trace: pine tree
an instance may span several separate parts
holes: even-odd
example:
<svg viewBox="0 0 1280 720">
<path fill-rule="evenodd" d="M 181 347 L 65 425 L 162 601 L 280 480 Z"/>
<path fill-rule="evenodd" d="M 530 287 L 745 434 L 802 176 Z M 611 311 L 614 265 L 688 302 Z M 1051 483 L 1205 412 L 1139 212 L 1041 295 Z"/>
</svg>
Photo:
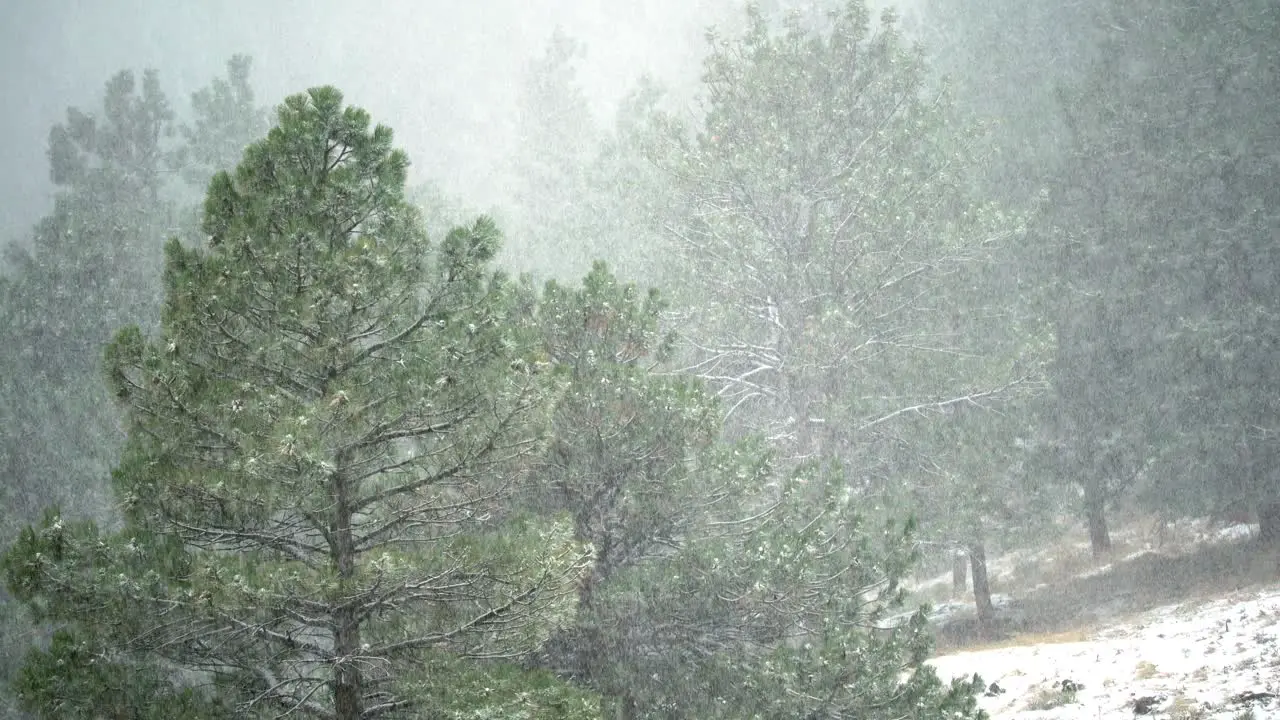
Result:
<svg viewBox="0 0 1280 720">
<path fill-rule="evenodd" d="M 267 113 L 256 104 L 255 94 L 250 79 L 252 59 L 245 55 L 235 55 L 227 62 L 225 78 L 215 78 L 210 85 L 195 92 L 191 97 L 193 118 L 179 129 L 185 144 L 175 152 L 170 160 L 181 172 L 183 179 L 203 191 L 212 176 L 219 170 L 233 170 L 246 146 L 262 135 L 267 128 Z"/>
<path fill-rule="evenodd" d="M 11 587 L 40 617 L 65 623 L 75 641 L 103 649 L 99 660 L 172 679 L 179 669 L 213 681 L 213 701 L 243 717 L 295 712 L 338 719 L 405 716 L 436 701 L 439 681 L 419 669 L 464 658 L 506 657 L 527 652 L 573 610 L 572 586 L 585 560 L 568 522 L 509 516 L 500 503 L 520 482 L 530 458 L 541 446 L 551 385 L 526 362 L 525 290 L 486 268 L 498 249 L 499 232 L 485 217 L 430 245 L 416 212 L 403 198 L 408 159 L 392 146 L 392 133 L 326 86 L 286 99 L 267 138 L 249 146 L 234 173 L 219 172 L 210 183 L 204 214 L 205 249 L 188 249 L 174 239 L 166 245 L 161 333 L 150 340 L 136 326 L 119 331 L 105 353 L 109 386 L 128 411 L 128 444 L 112 480 L 126 526 L 110 535 L 51 515 L 24 535 L 5 560 Z M 55 689 L 77 669 L 46 663 L 36 686 Z"/>
<path fill-rule="evenodd" d="M 964 3 L 930 0 L 931 14 L 949 52 L 960 51 L 955 67 L 969 110 L 1000 119 L 999 143 L 1004 161 L 988 179 L 990 190 L 1013 198 L 1048 192 L 1031 237 L 1042 256 L 1025 271 L 1046 289 L 1045 316 L 1054 324 L 1057 356 L 1050 370 L 1054 401 L 1045 426 L 1056 444 L 1056 474 L 1080 493 L 1095 552 L 1109 549 L 1107 513 L 1125 499 L 1168 515 L 1258 508 L 1280 536 L 1280 505 L 1273 505 L 1275 436 L 1274 349 L 1277 337 L 1274 278 L 1277 169 L 1275 146 L 1280 14 L 1273 5 L 1246 0 L 1210 3 L 1164 0 L 1136 3 L 1096 0 L 1080 3 Z M 1028 32 L 1007 33 L 1012 21 Z"/>
<path fill-rule="evenodd" d="M 690 339 L 704 351 L 690 370 L 709 381 L 726 404 L 733 428 L 767 435 L 796 459 L 837 452 L 871 472 L 874 456 L 864 452 L 887 420 L 994 388 L 951 371 L 954 341 L 946 322 L 956 310 L 943 284 L 948 275 L 989 259 L 1003 240 L 1017 233 L 1017 220 L 972 197 L 969 175 L 974 163 L 972 133 L 952 125 L 946 92 L 933 96 L 926 90 L 922 56 L 905 43 L 890 13 L 875 27 L 864 2 L 850 2 L 818 23 L 793 14 L 779 32 L 759 10 L 750 11 L 747 30 L 740 38 L 714 39 L 703 80 L 709 111 L 698 129 L 686 129 L 674 117 L 658 123 L 652 150 L 679 193 L 682 218 L 670 224 L 668 236 L 685 262 L 702 310 Z"/>
<path fill-rule="evenodd" d="M 665 372 L 675 336 L 661 331 L 666 303 L 656 289 L 643 294 L 636 286 L 619 282 L 604 263 L 597 262 L 578 289 L 549 281 L 537 315 L 548 363 L 553 363 L 569 382 L 554 415 L 554 439 L 538 469 L 539 493 L 531 500 L 545 511 L 564 511 L 574 519 L 575 535 L 593 548 L 592 569 L 579 586 L 577 622 L 555 634 L 539 655 L 543 665 L 629 705 L 644 701 L 646 681 L 637 670 L 638 658 L 667 651 L 657 643 L 649 607 L 640 612 L 625 596 L 633 587 L 627 576 L 694 540 L 709 517 L 733 503 L 745 483 L 719 461 L 719 408 L 695 379 Z"/>
<path fill-rule="evenodd" d="M 576 70 L 586 53 L 585 46 L 558 29 L 551 36 L 542 55 L 530 63 L 522 79 L 517 116 L 518 145 L 509 163 L 512 182 L 511 212 L 523 246 L 512 248 L 511 263 L 541 274 L 564 279 L 576 279 L 597 259 L 608 259 L 609 265 L 628 278 L 663 284 L 666 266 L 679 260 L 652 250 L 662 227 L 654 211 L 663 206 L 669 197 L 667 182 L 644 157 L 637 144 L 636 122 L 643 123 L 653 105 L 663 94 L 647 79 L 623 100 L 612 129 L 598 122 Z"/>
<path fill-rule="evenodd" d="M 1125 152 L 1127 167 L 1113 168 L 1111 186 L 1122 189 L 1127 223 L 1117 225 L 1116 241 L 1129 247 L 1148 297 L 1131 325 L 1150 329 L 1155 341 L 1141 348 L 1142 365 L 1150 370 L 1137 390 L 1146 402 L 1149 443 L 1137 454 L 1145 466 L 1142 499 L 1164 512 L 1227 512 L 1255 509 L 1263 538 L 1280 543 L 1280 478 L 1274 471 L 1279 456 L 1280 370 L 1275 360 L 1280 343 L 1280 249 L 1275 240 L 1280 224 L 1280 32 L 1280 7 L 1246 0 L 1212 3 L 1153 1 L 1134 8 L 1104 1 L 1102 12 L 1111 20 L 1106 64 L 1093 69 L 1088 83 L 1115 82 L 1110 66 L 1123 66 L 1118 89 L 1101 108 L 1103 153 Z"/>
<path fill-rule="evenodd" d="M 737 38 L 714 38 L 703 81 L 709 110 L 699 126 L 688 130 L 673 117 L 659 117 L 650 150 L 672 179 L 683 215 L 668 225 L 668 236 L 685 262 L 698 311 L 688 335 L 699 352 L 687 368 L 707 381 L 724 403 L 732 432 L 762 434 L 781 453 L 779 466 L 837 459 L 866 513 L 938 520 L 923 531 L 930 538 L 976 548 L 985 503 L 1012 468 L 1016 436 L 999 418 L 982 414 L 1041 390 L 1047 334 L 1022 302 L 1027 289 L 1004 269 L 1024 231 L 1023 219 L 980 197 L 976 181 L 985 165 L 983 128 L 959 123 L 948 86 L 932 83 L 922 52 L 906 41 L 892 12 L 874 22 L 866 2 L 842 2 L 835 12 L 789 13 L 780 27 L 759 8 L 749 11 L 746 32 Z M 989 465 L 980 469 L 938 442 L 946 435 L 995 451 L 980 455 Z M 957 423 L 956 409 L 979 410 Z"/>
<path fill-rule="evenodd" d="M 605 645 L 599 673 L 626 691 L 619 718 L 764 718 L 981 718 L 974 696 L 979 679 L 942 683 L 926 661 L 934 648 L 924 613 L 907 609 L 900 581 L 916 558 L 910 525 L 882 524 L 857 512 L 858 501 L 847 489 L 849 477 L 838 465 L 810 463 L 792 472 L 762 508 L 763 482 L 774 470 L 756 448 L 736 446 L 715 458 L 726 475 L 757 491 L 733 496 L 713 507 L 708 518 L 690 528 L 671 552 L 626 569 L 601 588 L 598 602 L 616 621 L 609 631 L 616 645 Z M 711 461 L 698 478 L 716 477 Z"/>
<path fill-rule="evenodd" d="M 0 333 L 9 339 L 0 355 L 0 459 L 5 465 L 5 503 L 22 523 L 37 520 L 41 504 L 56 500 L 81 512 L 99 512 L 104 481 L 120 445 L 119 420 L 99 379 L 100 350 L 115 328 L 132 322 L 151 327 L 159 314 L 158 261 L 170 207 L 163 201 L 163 141 L 172 128 L 172 113 L 155 74 L 121 71 L 106 83 L 99 111 L 68 108 L 65 121 L 51 128 L 48 150 L 51 177 L 57 190 L 53 210 L 36 225 L 29 247 L 8 249 L 9 276 L 0 285 Z"/>
<path fill-rule="evenodd" d="M 123 441 L 120 416 L 100 378 L 101 347 L 116 327 L 132 322 L 151 328 L 158 318 L 160 300 L 159 273 L 165 232 L 172 232 L 176 188 L 164 159 L 174 153 L 174 116 L 153 71 L 138 76 L 125 70 L 109 79 L 99 108 L 68 110 L 67 118 L 50 132 L 49 159 L 57 193 L 53 210 L 36 226 L 30 245 L 7 249 L 9 275 L 0 279 L 0 334 L 11 339 L 0 351 L 0 475 L 7 479 L 0 491 L 0 501 L 8 510 L 0 538 L 9 543 L 23 524 L 39 520 L 41 507 L 55 503 L 71 514 L 113 519 L 107 492 L 110 468 L 118 460 Z M 199 101 L 214 92 L 208 89 L 195 94 L 196 123 L 179 140 L 193 147 L 217 143 L 233 147 L 220 167 L 231 167 L 251 136 L 221 132 L 236 120 L 235 112 L 220 114 L 226 104 Z M 31 638 L 42 635 L 21 617 L 21 607 L 5 598 L 6 636 L 0 643 L 0 672 L 7 687 Z M 250 97 L 247 61 L 237 59 L 231 64 L 238 97 Z M 199 223 L 193 210 L 189 223 L 179 214 L 184 237 Z M 213 170 L 188 176 L 205 186 Z"/>
<path fill-rule="evenodd" d="M 663 334 L 662 297 L 619 282 L 599 262 L 578 289 L 549 282 L 538 315 L 548 358 L 570 382 L 555 413 L 555 431 L 533 500 L 544 511 L 566 510 L 574 519 L 576 535 L 594 549 L 591 572 L 580 585 L 576 621 L 554 634 L 538 656 L 541 665 L 605 695 L 619 717 L 896 717 L 955 711 L 957 717 L 972 716 L 972 687 L 965 682 L 946 689 L 923 663 L 932 644 L 920 618 L 872 634 L 867 629 L 903 611 L 899 580 L 912 560 L 912 537 L 900 527 L 877 529 L 857 515 L 852 495 L 841 488 L 847 477 L 834 468 L 807 467 L 776 495 L 767 490 L 773 471 L 767 450 L 758 442 L 727 443 L 720 440 L 720 408 L 700 381 L 670 369 L 674 336 Z"/>
</svg>

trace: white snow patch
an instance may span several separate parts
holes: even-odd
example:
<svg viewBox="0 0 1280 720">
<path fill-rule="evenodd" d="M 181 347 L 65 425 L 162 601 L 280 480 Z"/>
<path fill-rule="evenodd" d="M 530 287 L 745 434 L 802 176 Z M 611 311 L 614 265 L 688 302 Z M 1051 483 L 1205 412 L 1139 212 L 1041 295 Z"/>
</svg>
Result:
<svg viewBox="0 0 1280 720">
<path fill-rule="evenodd" d="M 931 661 L 943 678 L 966 677 L 978 672 L 986 684 L 997 683 L 1004 693 L 979 698 L 981 704 L 994 720 L 1032 718 L 1047 720 L 1135 718 L 1134 701 L 1141 698 L 1161 698 L 1150 706 L 1155 717 L 1170 717 L 1173 710 L 1179 717 L 1230 720 L 1251 709 L 1255 720 L 1280 720 L 1280 586 L 1260 592 L 1241 593 L 1211 602 L 1177 604 L 1158 608 L 1126 622 L 1119 622 L 1095 633 L 1088 641 L 1021 646 L 965 652 L 939 657 Z M 1065 701 L 1056 707 L 1034 710 L 1027 707 L 1037 697 Z M 1059 689 L 1064 679 L 1080 685 L 1079 691 L 1062 693 Z M 1246 693 L 1268 693 L 1244 704 L 1238 699 Z"/>
<path fill-rule="evenodd" d="M 1218 530 L 1214 535 L 1213 542 L 1237 542 L 1249 539 L 1253 534 L 1253 525 L 1241 523 L 1225 527 Z"/>
</svg>

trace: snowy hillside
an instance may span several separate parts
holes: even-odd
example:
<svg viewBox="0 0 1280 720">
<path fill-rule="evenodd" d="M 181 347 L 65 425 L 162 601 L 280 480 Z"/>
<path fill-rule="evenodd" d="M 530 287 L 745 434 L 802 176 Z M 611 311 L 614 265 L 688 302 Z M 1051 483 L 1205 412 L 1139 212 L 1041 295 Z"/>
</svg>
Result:
<svg viewBox="0 0 1280 720">
<path fill-rule="evenodd" d="M 1182 720 L 1280 720 L 1280 586 L 1273 580 L 1261 583 L 1227 583 L 1228 559 L 1244 557 L 1249 548 L 1221 535 L 1199 546 L 1201 560 L 1215 568 L 1212 575 L 1197 568 L 1205 583 L 1223 588 L 1213 593 L 1184 577 L 1175 584 L 1159 573 L 1166 602 L 1134 602 L 1132 592 L 1118 592 L 1130 601 L 1106 602 L 1097 587 L 1100 568 L 1076 577 L 1074 585 L 1053 588 L 1042 596 L 1055 598 L 1056 605 L 1040 599 L 1040 633 L 1008 633 L 1003 641 L 945 652 L 932 662 L 944 679 L 979 674 L 991 690 L 980 702 L 994 720 L 1032 718 L 1048 720 L 1095 720 L 1142 717 Z M 1180 559 L 1162 558 L 1161 570 L 1180 569 L 1195 562 L 1190 554 Z M 1002 596 L 998 614 L 1008 617 L 1019 613 L 1018 602 Z M 1150 553 L 1133 559 L 1133 566 L 1151 565 L 1155 558 Z M 1136 584 L 1148 589 L 1161 583 L 1144 574 Z M 1112 576 L 1107 588 L 1115 593 L 1117 579 Z"/>
<path fill-rule="evenodd" d="M 1130 718 L 1143 709 L 1162 718 L 1280 718 L 1280 595 L 1280 587 L 1268 591 L 1239 594 L 1202 604 L 1173 605 L 1149 612 L 1135 620 L 1103 629 L 1086 641 L 1011 647 L 954 654 L 937 658 L 933 663 L 945 678 L 977 673 L 1000 690 L 982 699 L 982 704 L 995 720 L 1010 718 Z"/>
</svg>

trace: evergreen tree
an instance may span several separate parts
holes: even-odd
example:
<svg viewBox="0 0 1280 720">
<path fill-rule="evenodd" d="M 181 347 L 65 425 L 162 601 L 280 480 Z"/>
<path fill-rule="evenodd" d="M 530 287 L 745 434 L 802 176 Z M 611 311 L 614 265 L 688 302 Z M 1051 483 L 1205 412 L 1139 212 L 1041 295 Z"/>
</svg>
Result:
<svg viewBox="0 0 1280 720">
<path fill-rule="evenodd" d="M 1122 89 L 1101 110 L 1110 122 L 1107 150 L 1129 154 L 1129 172 L 1138 175 L 1126 184 L 1130 223 L 1142 262 L 1135 265 L 1150 295 L 1137 322 L 1160 332 L 1152 346 L 1153 381 L 1143 388 L 1149 398 L 1151 435 L 1160 439 L 1144 455 L 1152 467 L 1145 477 L 1143 499 L 1162 510 L 1219 512 L 1255 508 L 1264 538 L 1280 541 L 1280 477 L 1276 473 L 1280 377 L 1275 360 L 1280 341 L 1280 250 L 1275 241 L 1280 217 L 1280 7 L 1246 0 L 1213 4 L 1167 0 L 1141 4 L 1142 10 L 1102 3 L 1112 31 L 1108 37 L 1109 65 L 1120 63 Z M 1100 66 L 1090 81 L 1101 82 L 1107 70 Z"/>
<path fill-rule="evenodd" d="M 528 64 L 521 79 L 517 101 L 515 150 L 507 161 L 511 187 L 510 209 L 519 244 L 512 246 L 509 260 L 514 267 L 546 276 L 573 278 L 590 266 L 591 259 L 600 255 L 595 228 L 602 219 L 589 176 L 600 135 L 584 92 L 577 82 L 577 65 L 585 54 L 586 47 L 556 27 L 542 54 Z"/>
<path fill-rule="evenodd" d="M 195 92 L 191 95 L 192 120 L 179 129 L 185 143 L 174 152 L 171 161 L 180 171 L 184 180 L 203 191 L 214 174 L 219 171 L 233 169 L 240 158 L 244 148 L 266 131 L 268 118 L 265 110 L 257 105 L 250 78 L 252 59 L 245 55 L 235 55 L 226 64 L 226 78 L 215 78 L 210 85 Z"/>
<path fill-rule="evenodd" d="M 670 336 L 661 333 L 661 297 L 619 283 L 598 263 L 579 289 L 548 283 L 539 316 L 547 354 L 570 382 L 555 415 L 555 431 L 534 501 L 544 511 L 565 510 L 574 517 L 577 536 L 595 549 L 591 572 L 580 585 L 576 621 L 557 632 L 538 656 L 541 665 L 609 697 L 617 717 L 900 717 L 931 717 L 943 711 L 972 716 L 972 686 L 964 683 L 946 689 L 922 663 L 932 645 L 920 617 L 893 629 L 890 615 L 903 609 L 898 581 L 913 559 L 911 537 L 898 527 L 882 535 L 855 514 L 853 495 L 842 488 L 847 478 L 835 468 L 807 468 L 776 495 L 766 489 L 774 471 L 761 444 L 719 442 L 719 407 L 695 379 L 669 372 Z"/>
<path fill-rule="evenodd" d="M 1157 384 L 1159 358 L 1152 351 L 1164 344 L 1165 326 L 1149 321 L 1160 314 L 1161 298 L 1177 293 L 1174 287 L 1152 292 L 1160 273 L 1135 229 L 1148 220 L 1134 199 L 1134 189 L 1149 184 L 1149 168 L 1116 143 L 1123 113 L 1116 110 L 1133 89 L 1115 68 L 1127 66 L 1105 43 L 1109 23 L 1099 22 L 1102 4 L 990 3 L 979 8 L 946 0 L 930 0 L 926 33 L 946 63 L 965 111 L 1000 128 L 986 138 L 995 152 L 982 186 L 995 197 L 1030 210 L 1028 242 L 1014 260 L 1018 272 L 1038 291 L 1028 297 L 1054 333 L 1053 360 L 1047 367 L 1051 401 L 1038 414 L 1043 448 L 1041 470 L 1069 492 L 1069 508 L 1086 522 L 1095 555 L 1110 550 L 1108 514 L 1149 464 L 1148 447 L 1165 441 L 1154 434 L 1152 420 L 1161 410 L 1150 406 L 1147 388 Z M 1006 32 L 1011 20 L 1027 30 L 1013 37 Z M 1082 70 L 1092 67 L 1102 70 L 1090 81 Z"/>
<path fill-rule="evenodd" d="M 572 586 L 585 561 L 568 522 L 506 515 L 500 503 L 524 477 L 524 468 L 540 446 L 551 385 L 525 362 L 524 290 L 487 268 L 500 242 L 495 225 L 483 218 L 431 246 L 403 192 L 408 160 L 392 146 L 392 133 L 326 86 L 286 99 L 267 138 L 249 147 L 234 174 L 219 172 L 210 184 L 202 223 L 208 247 L 189 250 L 173 239 L 166 245 L 161 333 L 150 340 L 136 327 L 121 330 L 105 352 L 109 386 L 128 411 L 128 444 L 112 480 L 126 520 L 122 531 L 108 533 L 52 515 L 24 534 L 5 560 L 10 588 L 42 620 L 62 623 L 75 647 L 89 648 L 106 672 L 176 681 L 183 670 L 212 684 L 201 706 L 251 717 L 297 712 L 339 720 L 410 715 L 438 704 L 440 679 L 420 671 L 454 659 L 507 657 L 527 652 L 573 610 Z M 29 657 L 25 703 L 51 714 L 84 667 L 50 662 L 47 651 Z"/>
<path fill-rule="evenodd" d="M 981 558 L 992 504 L 1018 465 L 1015 438 L 1034 434 L 991 412 L 1042 388 L 1044 358 L 1052 346 L 1025 297 L 1031 289 L 1004 266 L 1015 259 L 1025 220 L 981 200 L 976 188 L 984 164 L 982 128 L 959 125 L 947 87 L 931 87 L 922 54 L 903 39 L 891 12 L 874 25 L 866 3 L 851 2 L 830 13 L 790 13 L 778 31 L 762 11 L 752 9 L 742 38 L 714 41 L 704 80 L 709 113 L 695 134 L 668 117 L 651 140 L 651 151 L 676 185 L 684 215 L 669 225 L 700 309 L 689 335 L 701 352 L 688 368 L 709 382 L 723 401 L 735 432 L 761 432 L 790 464 L 837 458 L 867 514 L 892 517 L 912 512 L 929 525 L 924 535 L 946 545 L 960 544 Z M 989 450 L 965 461 L 942 438 Z"/>
<path fill-rule="evenodd" d="M 946 96 L 926 95 L 920 54 L 907 47 L 888 14 L 874 31 L 866 4 L 852 1 L 816 27 L 793 15 L 779 34 L 759 11 L 751 10 L 747 32 L 739 39 L 714 41 L 704 80 L 709 112 L 700 130 L 691 134 L 672 118 L 651 147 L 679 191 L 683 217 L 668 228 L 704 307 L 690 340 L 704 351 L 691 370 L 712 383 L 737 428 L 764 433 L 797 459 L 838 452 L 861 474 L 877 472 L 870 443 L 893 417 L 938 408 L 993 389 L 949 370 L 954 340 L 944 323 L 957 311 L 941 284 L 948 275 L 989 257 L 997 242 L 1016 233 L 1016 222 L 970 196 L 971 142 L 964 130 L 950 126 Z"/>
<path fill-rule="evenodd" d="M 1272 507 L 1274 432 L 1274 293 L 1274 207 L 1278 17 L 1274 6 L 1245 0 L 1213 4 L 1183 0 L 1120 3 L 1102 0 L 1080 3 L 989 3 L 983 7 L 932 0 L 933 37 L 951 37 L 944 43 L 971 109 L 1004 122 L 998 137 L 1004 161 L 989 180 L 991 191 L 1026 196 L 1043 188 L 1049 195 L 1031 235 L 1043 254 L 1025 269 L 1048 289 L 1045 316 L 1054 324 L 1057 356 L 1051 368 L 1054 402 L 1044 425 L 1056 444 L 1056 473 L 1067 483 L 1079 486 L 1095 552 L 1110 547 L 1106 511 L 1128 494 L 1147 509 L 1176 515 L 1258 507 L 1263 526 L 1280 529 L 1280 504 Z M 1008 35 L 1011 16 L 1029 33 Z"/>
<path fill-rule="evenodd" d="M 35 521 L 42 505 L 55 501 L 74 512 L 98 512 L 102 506 L 97 478 L 105 480 L 122 442 L 118 413 L 111 406 L 99 375 L 101 348 L 114 328 L 134 322 L 150 328 L 157 321 L 160 297 L 158 278 L 164 233 L 184 224 L 171 201 L 175 188 L 168 178 L 166 158 L 175 154 L 213 159 L 204 148 L 222 147 L 219 163 L 228 168 L 251 138 L 246 132 L 254 117 L 245 57 L 230 62 L 231 82 L 218 81 L 193 97 L 196 121 L 183 129 L 184 144 L 172 149 L 173 114 L 153 72 L 144 73 L 141 84 L 129 70 L 117 74 L 107 83 L 101 111 L 90 113 L 72 107 L 50 134 L 51 175 L 58 190 L 53 211 L 37 225 L 29 248 L 8 248 L 9 273 L 0 283 L 0 326 L 12 340 L 0 353 L 2 366 L 0 460 L 7 471 L 7 506 L 21 510 L 17 522 Z M 186 167 L 188 179 L 205 186 L 212 172 L 207 166 L 201 173 Z M 74 479 L 72 486 L 48 482 L 51 477 Z"/>
<path fill-rule="evenodd" d="M 793 472 L 764 507 L 761 480 L 774 470 L 758 463 L 759 454 L 739 451 L 720 460 L 733 477 L 742 477 L 750 491 L 736 502 L 725 502 L 683 538 L 675 552 L 628 569 L 599 591 L 601 606 L 613 605 L 619 633 L 618 660 L 605 667 L 629 690 L 620 717 L 734 718 L 755 717 L 780 720 L 801 717 L 858 718 L 982 718 L 974 697 L 981 684 L 977 678 L 945 685 L 926 663 L 934 645 L 924 615 L 905 608 L 900 580 L 916 559 L 910 528 L 871 520 L 857 511 L 858 499 L 848 491 L 849 476 L 837 466 L 809 463 Z"/>
<path fill-rule="evenodd" d="M 719 434 L 718 407 L 694 379 L 660 372 L 670 356 L 673 337 L 660 331 L 665 303 L 656 290 L 643 295 L 634 285 L 619 283 L 604 263 L 597 263 L 578 289 L 548 282 L 539 311 L 539 326 L 548 362 L 554 363 L 569 383 L 554 415 L 554 439 L 539 470 L 539 494 L 531 499 L 545 511 L 564 511 L 574 518 L 575 535 L 594 549 L 591 571 L 579 586 L 577 622 L 555 634 L 540 654 L 541 664 L 631 706 L 645 696 L 642 686 L 653 684 L 635 671 L 640 657 L 667 652 L 655 641 L 649 608 L 639 614 L 619 586 L 632 587 L 624 577 L 643 565 L 657 562 L 697 536 L 704 523 L 742 491 L 743 479 L 735 478 L 714 450 Z"/>
<path fill-rule="evenodd" d="M 171 215 L 163 200 L 163 141 L 172 128 L 172 113 L 154 72 L 144 73 L 141 84 L 131 71 L 114 75 L 105 87 L 101 111 L 95 113 L 69 108 L 66 120 L 51 129 L 49 143 L 50 175 L 58 191 L 52 212 L 37 225 L 29 249 L 9 248 L 9 276 L 0 285 L 0 326 L 10 340 L 1 351 L 4 371 L 0 380 L 0 456 L 4 460 L 6 504 L 23 523 L 38 519 L 40 505 L 56 500 L 79 512 L 99 512 L 101 504 L 99 478 L 104 479 L 120 445 L 119 420 L 99 379 L 100 350 L 114 328 L 128 323 L 153 324 L 157 316 L 159 292 L 155 281 L 162 235 Z"/>
<path fill-rule="evenodd" d="M 575 278 L 601 257 L 629 278 L 676 287 L 669 272 L 679 259 L 652 250 L 661 243 L 660 234 L 670 196 L 665 177 L 643 156 L 640 140 L 653 107 L 665 95 L 652 80 L 644 79 L 621 102 L 613 129 L 601 126 L 578 79 L 577 67 L 586 54 L 585 46 L 557 28 L 542 55 L 531 62 L 523 77 L 517 116 L 519 143 L 510 163 L 512 183 L 511 213 L 524 245 L 512 247 L 511 263 L 542 275 L 565 279 Z"/>
</svg>

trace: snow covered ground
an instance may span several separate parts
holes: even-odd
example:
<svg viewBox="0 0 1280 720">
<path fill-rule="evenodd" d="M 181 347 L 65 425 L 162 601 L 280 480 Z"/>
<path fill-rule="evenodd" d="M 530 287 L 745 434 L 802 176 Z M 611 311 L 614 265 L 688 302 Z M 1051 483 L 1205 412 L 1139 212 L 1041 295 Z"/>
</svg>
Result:
<svg viewBox="0 0 1280 720">
<path fill-rule="evenodd" d="M 1099 720 L 1148 716 L 1178 720 L 1280 720 L 1280 585 L 1258 590 L 1244 591 L 1212 600 L 1169 605 L 1102 626 L 1081 642 L 1054 642 L 961 652 L 935 658 L 932 662 L 944 678 L 968 676 L 976 672 L 996 691 L 980 699 L 992 719 Z"/>
</svg>

